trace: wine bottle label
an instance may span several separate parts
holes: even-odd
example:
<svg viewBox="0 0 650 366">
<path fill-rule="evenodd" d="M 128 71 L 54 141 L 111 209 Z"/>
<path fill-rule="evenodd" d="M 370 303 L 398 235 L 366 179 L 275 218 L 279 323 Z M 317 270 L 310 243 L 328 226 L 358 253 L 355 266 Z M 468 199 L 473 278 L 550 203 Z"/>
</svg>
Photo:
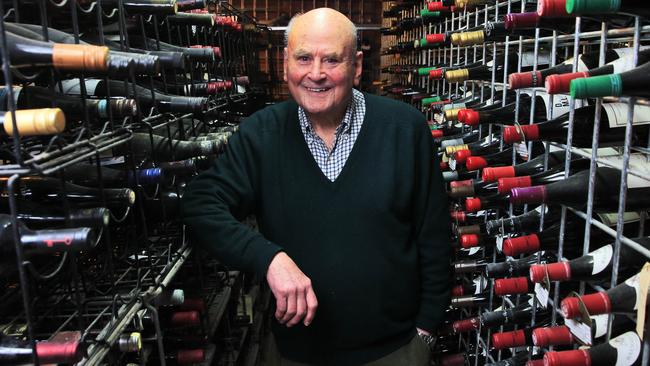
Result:
<svg viewBox="0 0 650 366">
<path fill-rule="evenodd" d="M 443 111 L 449 110 L 452 109 L 464 109 L 466 105 L 465 103 L 448 103 L 450 104 L 445 104 L 443 107 Z"/>
<path fill-rule="evenodd" d="M 81 90 L 79 80 L 75 79 L 68 80 L 61 80 L 62 89 L 64 94 L 81 95 Z M 91 95 L 95 94 L 95 89 L 96 91 L 97 85 L 103 80 L 95 79 L 86 79 L 85 82 L 86 92 Z"/>
<path fill-rule="evenodd" d="M 618 336 L 609 342 L 611 346 L 617 350 L 616 362 L 615 366 L 626 366 L 633 365 L 639 357 L 641 349 L 641 344 L 639 336 L 635 332 L 631 331 Z"/>
<path fill-rule="evenodd" d="M 624 283 L 629 286 L 633 288 L 634 288 L 636 295 L 636 300 L 633 310 L 637 310 L 637 305 L 641 296 L 639 282 L 640 278 L 640 274 L 638 272 L 636 275 L 626 280 Z"/>
<path fill-rule="evenodd" d="M 650 165 L 646 161 L 645 155 L 638 153 L 630 154 L 629 163 L 629 167 L 635 171 L 646 175 L 650 175 Z M 627 180 L 628 188 L 637 188 L 650 187 L 650 181 L 644 179 L 628 173 Z M 622 156 L 609 156 L 600 158 L 600 159 L 622 170 L 623 164 Z"/>
<path fill-rule="evenodd" d="M 607 328 L 608 318 L 609 314 L 601 314 L 599 315 L 591 316 L 594 338 L 598 338 L 604 336 L 607 332 Z"/>
<path fill-rule="evenodd" d="M 618 221 L 618 213 L 597 213 L 599 220 L 604 224 L 610 227 L 616 226 Z M 636 222 L 639 222 L 641 218 L 640 214 L 636 212 L 625 212 L 623 218 L 624 225 L 625 224 Z"/>
<path fill-rule="evenodd" d="M 601 272 L 606 269 L 608 265 L 611 261 L 613 256 L 613 248 L 610 244 L 596 250 L 591 253 L 593 260 L 593 265 L 592 274 L 597 274 Z"/>
<path fill-rule="evenodd" d="M 541 91 L 536 94 L 543 99 L 547 108 L 547 120 L 553 118 L 569 113 L 570 109 L 569 99 L 569 95 L 560 94 L 554 95 L 550 95 Z M 580 108 L 588 104 L 582 99 L 575 99 L 575 108 Z M 553 102 L 552 107 L 550 113 L 548 107 L 551 102 L 551 97 L 553 97 L 552 102 Z"/>
<path fill-rule="evenodd" d="M 534 289 L 536 296 L 538 302 L 542 308 L 546 309 L 548 304 L 549 296 L 549 291 L 544 285 L 540 283 L 536 283 Z"/>
<path fill-rule="evenodd" d="M 574 336 L 580 340 L 583 344 L 588 345 L 592 345 L 592 335 L 590 326 L 582 322 L 578 321 L 574 319 L 565 319 L 565 324 L 569 329 Z"/>
<path fill-rule="evenodd" d="M 473 279 L 475 290 L 474 295 L 479 294 L 485 290 L 488 282 L 486 278 L 482 276 L 478 276 L 477 278 Z"/>
<path fill-rule="evenodd" d="M 578 59 L 577 68 L 576 72 L 580 72 L 587 71 L 589 70 L 588 66 L 584 63 L 580 57 Z"/>
<path fill-rule="evenodd" d="M 615 74 L 620 73 L 631 70 L 636 67 L 634 63 L 634 57 L 633 59 L 634 52 L 634 48 L 622 48 L 613 50 L 619 55 L 619 59 L 615 60 L 610 63 L 613 67 Z M 639 51 L 650 48 L 649 46 L 639 47 Z"/>
<path fill-rule="evenodd" d="M 534 52 L 524 52 L 521 57 L 521 67 L 532 67 L 535 61 Z M 550 53 L 538 53 L 537 61 L 537 65 L 546 65 L 550 64 Z"/>
<path fill-rule="evenodd" d="M 613 128 L 620 127 L 625 127 L 628 119 L 628 107 L 627 103 L 607 103 L 602 105 L 603 108 L 609 120 L 609 127 Z M 635 125 L 650 124 L 650 106 L 635 105 L 632 122 Z"/>
</svg>

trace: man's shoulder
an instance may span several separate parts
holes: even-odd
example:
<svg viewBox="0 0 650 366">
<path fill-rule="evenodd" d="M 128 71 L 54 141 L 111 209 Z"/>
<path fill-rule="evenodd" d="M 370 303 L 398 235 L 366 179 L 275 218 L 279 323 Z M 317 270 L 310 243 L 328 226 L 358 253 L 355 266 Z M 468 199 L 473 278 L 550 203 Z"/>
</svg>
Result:
<svg viewBox="0 0 650 366">
<path fill-rule="evenodd" d="M 251 131 L 271 131 L 276 130 L 285 125 L 293 113 L 297 113 L 297 104 L 292 99 L 271 105 L 259 110 L 241 122 L 240 129 Z"/>
<path fill-rule="evenodd" d="M 364 95 L 366 102 L 366 110 L 373 115 L 383 119 L 387 122 L 392 122 L 401 127 L 409 126 L 414 127 L 420 126 L 424 123 L 426 119 L 423 113 L 412 106 L 403 102 L 387 97 L 364 93 Z"/>
</svg>

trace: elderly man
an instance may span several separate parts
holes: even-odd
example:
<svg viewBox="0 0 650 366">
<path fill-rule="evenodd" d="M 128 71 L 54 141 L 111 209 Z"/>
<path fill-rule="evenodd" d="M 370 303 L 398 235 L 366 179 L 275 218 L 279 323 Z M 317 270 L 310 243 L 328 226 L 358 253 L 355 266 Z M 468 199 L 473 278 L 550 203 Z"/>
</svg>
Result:
<svg viewBox="0 0 650 366">
<path fill-rule="evenodd" d="M 362 53 L 356 51 L 356 28 L 345 16 L 331 9 L 320 8 L 296 17 L 290 22 L 284 60 L 284 76 L 293 99 L 261 110 L 242 123 L 238 132 L 231 137 L 227 150 L 211 169 L 198 176 L 187 188 L 184 200 L 185 219 L 195 243 L 204 247 L 224 263 L 265 276 L 275 299 L 273 332 L 281 358 L 274 363 L 285 365 L 403 365 L 416 366 L 429 364 L 428 335 L 441 323 L 449 298 L 449 267 L 448 216 L 438 163 L 435 159 L 431 136 L 423 115 L 406 104 L 353 90 L 361 75 Z M 252 213 L 258 218 L 259 232 L 253 231 L 238 221 Z"/>
</svg>

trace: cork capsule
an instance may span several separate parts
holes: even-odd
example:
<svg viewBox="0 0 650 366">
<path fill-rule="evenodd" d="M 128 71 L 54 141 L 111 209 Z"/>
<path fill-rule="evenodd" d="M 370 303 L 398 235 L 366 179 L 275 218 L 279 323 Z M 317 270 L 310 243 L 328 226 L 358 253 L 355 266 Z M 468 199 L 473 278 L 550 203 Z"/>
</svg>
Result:
<svg viewBox="0 0 650 366">
<path fill-rule="evenodd" d="M 68 70 L 101 71 L 106 71 L 108 67 L 108 63 L 109 47 L 77 44 L 68 44 L 54 43 L 52 49 L 52 62 L 55 68 L 59 69 Z"/>
<path fill-rule="evenodd" d="M 485 35 L 483 30 L 479 30 L 477 31 L 467 32 L 461 33 L 460 45 L 462 46 L 466 46 L 483 44 L 484 42 Z"/>
<path fill-rule="evenodd" d="M 62 110 L 58 108 L 43 108 L 41 109 L 35 109 L 19 110 L 15 111 L 16 117 L 16 124 L 19 136 L 25 136 L 48 135 L 62 132 L 65 128 L 66 121 L 65 116 Z M 7 135 L 13 135 L 13 130 L 12 116 L 11 112 L 5 112 L 2 119 L 4 130 Z"/>
<path fill-rule="evenodd" d="M 459 69 L 457 70 L 450 70 L 445 72 L 445 79 L 449 82 L 451 83 L 456 82 L 461 82 L 467 80 L 469 77 L 468 69 Z"/>
<path fill-rule="evenodd" d="M 454 45 L 460 45 L 461 39 L 463 33 L 454 33 L 452 34 L 451 35 L 451 44 Z"/>
<path fill-rule="evenodd" d="M 458 111 L 460 111 L 460 109 L 459 108 L 455 109 L 451 109 L 444 111 L 445 119 L 449 121 L 453 121 L 457 120 Z"/>
<path fill-rule="evenodd" d="M 459 150 L 467 150 L 469 149 L 467 144 L 463 144 L 461 145 L 449 146 L 445 148 L 446 155 L 449 156 L 453 155 L 453 153 Z"/>
</svg>

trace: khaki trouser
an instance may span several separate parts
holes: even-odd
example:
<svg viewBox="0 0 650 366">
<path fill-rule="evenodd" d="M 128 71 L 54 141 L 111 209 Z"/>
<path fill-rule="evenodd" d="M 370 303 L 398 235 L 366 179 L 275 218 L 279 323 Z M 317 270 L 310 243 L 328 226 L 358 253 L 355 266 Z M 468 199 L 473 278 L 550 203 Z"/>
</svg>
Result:
<svg viewBox="0 0 650 366">
<path fill-rule="evenodd" d="M 429 348 L 426 344 L 417 334 L 409 343 L 393 352 L 379 359 L 359 366 L 428 366 L 430 363 L 430 352 Z M 263 351 L 264 355 L 261 366 L 310 366 L 312 365 L 292 361 L 282 358 L 277 349 L 274 338 L 270 333 L 264 345 L 265 350 Z"/>
</svg>

